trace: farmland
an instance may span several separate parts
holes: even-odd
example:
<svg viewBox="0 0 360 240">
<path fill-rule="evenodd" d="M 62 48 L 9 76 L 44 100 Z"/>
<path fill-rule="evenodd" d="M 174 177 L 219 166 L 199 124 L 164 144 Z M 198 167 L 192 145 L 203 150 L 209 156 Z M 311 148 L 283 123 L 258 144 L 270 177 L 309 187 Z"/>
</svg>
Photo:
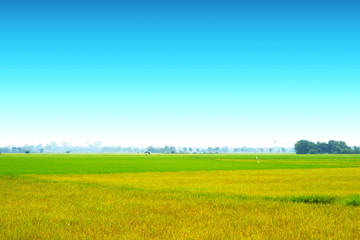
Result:
<svg viewBox="0 0 360 240">
<path fill-rule="evenodd" d="M 245 239 L 360 239 L 360 155 L 278 155 L 274 154 L 262 155 L 197 155 L 193 154 L 179 155 L 156 155 L 146 156 L 138 154 L 126 155 L 104 154 L 1 154 L 0 159 L 0 239 L 8 238 L 23 239 L 97 239 L 101 238 L 114 239 Z M 259 156 L 259 163 L 254 159 Z"/>
</svg>

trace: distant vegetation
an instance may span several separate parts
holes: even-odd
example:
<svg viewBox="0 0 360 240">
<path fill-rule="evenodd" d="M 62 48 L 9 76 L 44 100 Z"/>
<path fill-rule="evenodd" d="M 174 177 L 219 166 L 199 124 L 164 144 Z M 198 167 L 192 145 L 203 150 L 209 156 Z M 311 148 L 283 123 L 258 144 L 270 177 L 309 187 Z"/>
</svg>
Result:
<svg viewBox="0 0 360 240">
<path fill-rule="evenodd" d="M 32 153 L 143 153 L 146 151 L 153 153 L 170 154 L 174 154 L 178 153 L 183 154 L 210 154 L 233 153 L 294 153 L 294 148 L 285 148 L 280 146 L 268 147 L 259 147 L 255 148 L 242 146 L 243 147 L 229 147 L 225 146 L 221 147 L 207 147 L 181 146 L 165 146 L 161 147 L 155 146 L 144 146 L 140 147 L 128 146 L 103 146 L 103 142 L 99 141 L 95 141 L 94 143 L 89 143 L 85 146 L 74 146 L 70 143 L 64 142 L 60 145 L 54 142 L 47 144 L 17 146 L 8 146 L 0 147 L 0 152 L 7 153 L 24 153 L 29 150 Z"/>
<path fill-rule="evenodd" d="M 323 142 L 319 142 L 315 143 L 307 140 L 299 140 L 295 145 L 295 150 L 297 154 L 322 154 L 326 153 L 331 154 L 360 154 L 360 147 L 356 146 L 352 148 L 348 146 L 347 145 L 344 141 L 337 141 L 331 140 L 327 142 L 329 143 Z"/>
</svg>

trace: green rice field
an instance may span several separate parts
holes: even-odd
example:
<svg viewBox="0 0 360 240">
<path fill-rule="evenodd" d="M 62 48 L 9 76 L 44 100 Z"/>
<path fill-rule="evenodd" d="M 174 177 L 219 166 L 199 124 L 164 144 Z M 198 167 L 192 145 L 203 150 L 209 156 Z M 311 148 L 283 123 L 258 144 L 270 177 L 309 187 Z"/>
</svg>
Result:
<svg viewBox="0 0 360 240">
<path fill-rule="evenodd" d="M 210 155 L 200 154 L 146 155 L 140 154 L 0 154 L 0 239 L 360 239 L 360 155 L 306 155 L 284 154 L 214 154 Z"/>
</svg>

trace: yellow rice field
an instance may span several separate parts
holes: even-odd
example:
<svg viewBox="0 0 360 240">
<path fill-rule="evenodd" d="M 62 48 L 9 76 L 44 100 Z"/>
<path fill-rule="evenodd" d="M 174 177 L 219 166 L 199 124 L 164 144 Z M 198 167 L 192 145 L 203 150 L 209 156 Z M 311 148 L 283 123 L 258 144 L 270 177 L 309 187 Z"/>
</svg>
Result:
<svg viewBox="0 0 360 240">
<path fill-rule="evenodd" d="M 343 204 L 342 199 L 360 194 L 360 168 L 333 168 L 329 169 L 259 170 L 141 173 L 62 175 L 38 175 L 4 176 L 0 177 L 0 239 L 360 239 L 360 207 Z M 302 197 L 315 198 L 336 199 L 332 202 L 306 203 Z"/>
</svg>

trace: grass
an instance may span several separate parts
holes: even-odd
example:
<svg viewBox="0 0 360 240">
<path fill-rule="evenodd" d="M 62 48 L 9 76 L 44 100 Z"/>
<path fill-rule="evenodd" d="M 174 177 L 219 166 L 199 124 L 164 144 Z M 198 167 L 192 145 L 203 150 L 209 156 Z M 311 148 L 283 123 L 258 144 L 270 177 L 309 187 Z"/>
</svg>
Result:
<svg viewBox="0 0 360 240">
<path fill-rule="evenodd" d="M 330 168 L 360 167 L 360 155 L 319 155 L 271 154 L 256 155 L 252 154 L 248 155 L 237 154 L 217 155 L 197 155 L 193 154 L 179 155 L 157 155 L 145 156 L 141 154 L 49 154 L 2 154 L 0 157 L 0 174 L 83 174 L 106 173 L 148 172 L 200 171 L 231 170 L 247 170 L 270 169 L 297 169 Z M 260 164 L 255 160 L 255 156 L 259 156 Z"/>
<path fill-rule="evenodd" d="M 147 157 L 136 155 L 39 155 L 2 154 L 0 158 L 0 239 L 178 239 L 359 239 L 360 233 L 360 155 L 318 155 L 314 156 L 282 155 L 259 155 L 260 165 L 255 159 L 255 155 L 164 155 Z"/>
</svg>

